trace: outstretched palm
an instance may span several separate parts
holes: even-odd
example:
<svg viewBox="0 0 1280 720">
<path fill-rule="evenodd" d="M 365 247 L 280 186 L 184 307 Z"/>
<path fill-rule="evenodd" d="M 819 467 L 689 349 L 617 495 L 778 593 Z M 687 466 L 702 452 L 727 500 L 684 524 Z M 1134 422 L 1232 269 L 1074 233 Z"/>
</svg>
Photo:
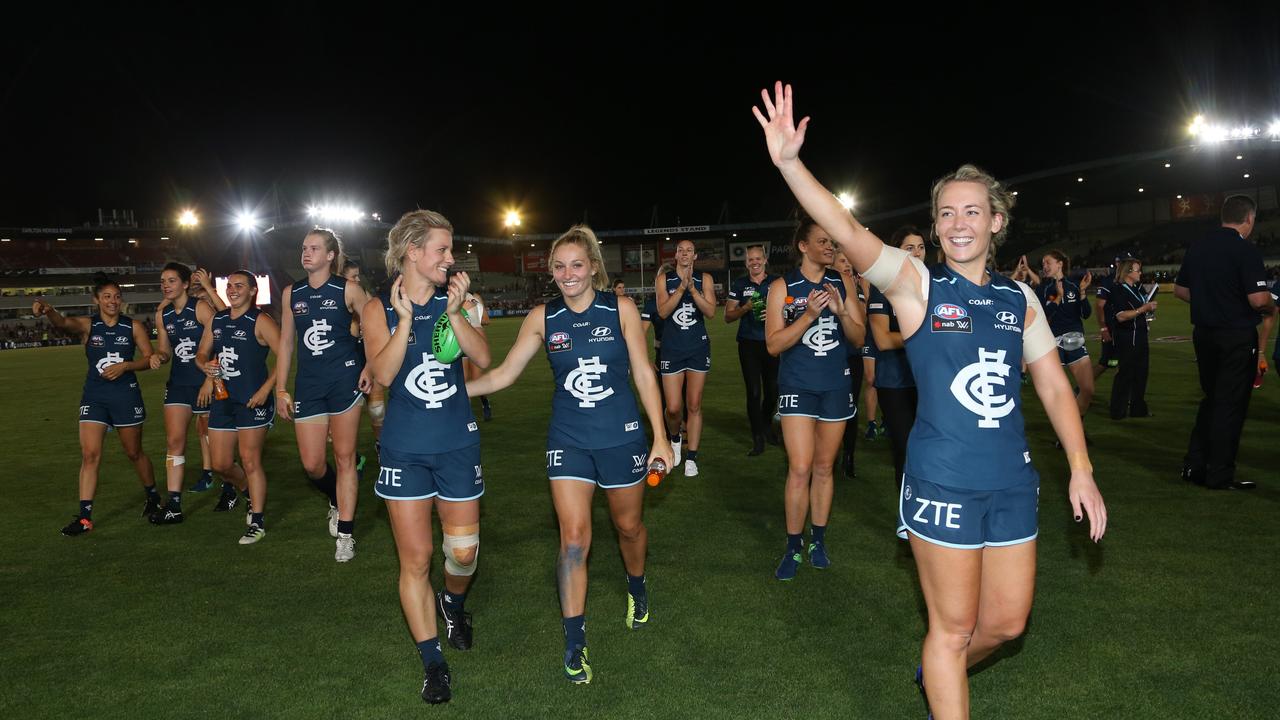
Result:
<svg viewBox="0 0 1280 720">
<path fill-rule="evenodd" d="M 775 84 L 773 99 L 766 88 L 761 90 L 765 113 L 753 105 L 753 112 L 764 131 L 767 146 L 772 160 L 776 166 L 795 160 L 803 144 L 809 118 L 803 118 L 797 127 L 794 121 L 792 87 L 779 82 Z"/>
</svg>

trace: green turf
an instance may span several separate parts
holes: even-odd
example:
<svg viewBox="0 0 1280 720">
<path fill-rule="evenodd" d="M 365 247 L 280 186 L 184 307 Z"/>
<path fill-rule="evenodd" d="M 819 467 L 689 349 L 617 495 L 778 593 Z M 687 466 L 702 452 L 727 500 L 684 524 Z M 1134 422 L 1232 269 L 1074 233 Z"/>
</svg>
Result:
<svg viewBox="0 0 1280 720">
<path fill-rule="evenodd" d="M 646 496 L 652 621 L 643 631 L 627 631 L 624 575 L 603 501 L 597 500 L 587 630 L 596 679 L 590 686 L 571 686 L 559 676 L 562 644 L 554 571 L 558 535 L 542 465 L 551 375 L 539 358 L 516 387 L 493 397 L 495 419 L 481 427 L 486 481 L 480 570 L 467 604 L 476 622 L 476 649 L 464 654 L 445 649 L 456 677 L 453 703 L 433 711 L 418 699 L 422 670 L 400 614 L 396 591 L 397 564 L 384 508 L 372 493 L 373 466 L 362 487 L 356 560 L 337 566 L 325 524 L 326 503 L 301 478 L 291 425 L 277 426 L 268 439 L 269 533 L 260 545 L 238 546 L 244 516 L 212 514 L 215 493 L 185 496 L 187 523 L 155 528 L 139 517 L 143 495 L 113 436 L 108 437 L 93 534 L 71 539 L 57 533 L 76 510 L 76 412 L 85 363 L 79 347 L 0 352 L 4 400 L 0 569 L 1 717 L 403 717 L 432 713 L 474 718 L 573 717 L 922 718 L 922 707 L 911 681 L 925 624 L 913 563 L 906 546 L 894 538 L 895 496 L 886 441 L 858 442 L 858 479 L 839 478 L 828 540 L 834 567 L 821 573 L 805 565 L 794 582 L 778 584 L 771 575 L 783 545 L 781 451 L 750 459 L 733 332 L 719 318 L 711 325 L 714 350 L 705 403 L 707 426 L 695 480 L 676 474 Z M 1111 516 L 1109 534 L 1098 548 L 1072 520 L 1065 498 L 1066 467 L 1033 392 L 1026 390 L 1028 429 L 1042 483 L 1039 588 L 1028 634 L 972 680 L 973 716 L 1007 718 L 1266 717 L 1280 701 L 1278 566 L 1280 478 L 1274 473 L 1280 416 L 1280 377 L 1255 394 L 1241 447 L 1240 474 L 1262 483 L 1256 493 L 1212 493 L 1183 485 L 1176 477 L 1196 399 L 1192 346 L 1154 343 L 1149 401 L 1156 418 L 1115 423 L 1104 417 L 1112 373 L 1103 378 L 1089 421 L 1093 459 Z M 140 374 L 150 413 L 144 446 L 162 464 L 162 371 Z M 1189 335 L 1186 307 L 1171 300 L 1163 304 L 1154 335 Z M 490 330 L 496 356 L 506 353 L 519 321 L 498 319 Z"/>
</svg>

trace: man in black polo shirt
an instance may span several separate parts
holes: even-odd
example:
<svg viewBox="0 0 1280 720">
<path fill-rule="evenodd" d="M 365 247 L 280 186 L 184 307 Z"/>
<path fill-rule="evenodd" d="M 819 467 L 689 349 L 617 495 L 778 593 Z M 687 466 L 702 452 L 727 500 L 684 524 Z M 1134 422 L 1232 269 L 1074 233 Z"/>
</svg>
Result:
<svg viewBox="0 0 1280 720">
<path fill-rule="evenodd" d="M 1191 303 L 1194 343 L 1203 398 L 1200 404 L 1184 461 L 1183 478 L 1212 489 L 1250 489 L 1255 483 L 1235 479 L 1235 461 L 1257 366 L 1258 321 L 1275 311 L 1268 289 L 1260 251 L 1247 240 L 1255 225 L 1256 203 L 1249 197 L 1236 195 L 1225 200 L 1221 212 L 1222 227 L 1190 244 L 1175 282 L 1174 296 Z"/>
</svg>

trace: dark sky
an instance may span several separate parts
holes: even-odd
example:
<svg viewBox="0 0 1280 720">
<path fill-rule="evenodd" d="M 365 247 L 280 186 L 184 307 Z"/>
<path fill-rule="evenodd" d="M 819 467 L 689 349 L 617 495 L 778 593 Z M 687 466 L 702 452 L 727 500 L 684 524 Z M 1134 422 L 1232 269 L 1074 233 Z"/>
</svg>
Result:
<svg viewBox="0 0 1280 720">
<path fill-rule="evenodd" d="M 76 225 L 95 216 L 97 207 L 135 208 L 140 218 L 168 216 L 190 203 L 211 223 L 242 207 L 265 202 L 274 184 L 287 211 L 322 200 L 349 202 L 391 218 L 417 206 L 443 210 L 463 234 L 499 234 L 502 207 L 521 205 L 531 232 L 560 230 L 584 216 L 600 228 L 648 227 L 656 204 L 658 224 L 715 223 L 727 201 L 730 221 L 772 220 L 786 216 L 793 204 L 767 158 L 750 109 L 763 85 L 779 77 L 795 84 L 800 112 L 814 116 L 804 158 L 828 185 L 854 189 L 868 204 L 884 210 L 926 200 L 930 180 L 964 162 L 977 162 L 1003 178 L 1074 162 L 1171 146 L 1196 109 L 1254 119 L 1280 112 L 1280 26 L 1272 4 L 1232 11 L 1174 11 L 1155 5 L 1120 14 L 1093 10 L 1047 14 L 1032 4 L 1022 5 L 1017 27 L 984 10 L 930 16 L 921 4 L 898 18 L 814 15 L 796 2 L 777 4 L 777 18 L 750 16 L 742 6 L 713 15 L 666 9 L 510 17 L 486 5 L 467 16 L 405 16 L 353 3 L 342 15 L 316 7 L 235 11 L 183 6 L 162 16 L 104 12 L 35 19 L 11 28 L 0 74 L 0 226 Z"/>
</svg>

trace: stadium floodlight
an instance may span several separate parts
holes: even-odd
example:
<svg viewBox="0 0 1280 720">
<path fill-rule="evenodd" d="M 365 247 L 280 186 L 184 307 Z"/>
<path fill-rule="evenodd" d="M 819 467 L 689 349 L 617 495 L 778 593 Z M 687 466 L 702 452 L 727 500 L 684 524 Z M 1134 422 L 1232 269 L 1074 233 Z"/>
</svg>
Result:
<svg viewBox="0 0 1280 720">
<path fill-rule="evenodd" d="M 1280 120 L 1273 120 L 1270 124 L 1267 131 L 1268 135 L 1273 139 L 1280 139 Z"/>
<path fill-rule="evenodd" d="M 198 225 L 199 219 L 196 213 L 191 209 L 184 209 L 179 216 L 178 222 L 181 227 L 188 228 L 194 227 Z"/>
<path fill-rule="evenodd" d="M 1238 160 L 1243 160 L 1243 156 L 1242 154 L 1238 154 L 1235 159 Z"/>
<path fill-rule="evenodd" d="M 1019 195 L 1019 191 L 1015 190 L 1010 193 L 1014 196 L 1018 196 Z"/>
<path fill-rule="evenodd" d="M 504 226 L 510 230 L 513 230 L 521 225 L 521 218 L 519 212 L 516 210 L 512 209 L 505 212 L 504 221 Z"/>
<path fill-rule="evenodd" d="M 1165 164 L 1164 162 L 1164 168 L 1169 169 L 1167 168 L 1171 168 L 1171 163 L 1166 162 Z"/>
<path fill-rule="evenodd" d="M 252 231 L 258 226 L 258 219 L 249 213 L 242 213 L 237 216 L 237 224 L 242 231 Z"/>
<path fill-rule="evenodd" d="M 1215 143 L 1222 142 L 1229 138 L 1231 132 L 1223 126 L 1205 126 L 1200 133 L 1206 142 L 1211 143 Z"/>
<path fill-rule="evenodd" d="M 852 210 L 856 204 L 856 200 L 849 192 L 840 192 L 836 197 L 841 206 L 848 210 Z"/>
<path fill-rule="evenodd" d="M 1077 181 L 1078 183 L 1082 183 L 1084 182 L 1084 178 L 1082 177 L 1077 177 Z"/>
<path fill-rule="evenodd" d="M 1139 193 L 1143 193 L 1145 191 L 1143 187 L 1139 187 L 1138 190 Z"/>
<path fill-rule="evenodd" d="M 1069 200 L 1064 202 L 1064 206 L 1070 206 L 1071 204 L 1071 202 Z"/>
<path fill-rule="evenodd" d="M 365 214 L 358 207 L 345 205 L 313 205 L 308 207 L 307 213 L 310 218 L 317 218 L 325 222 L 340 222 L 353 223 L 362 220 Z"/>
<path fill-rule="evenodd" d="M 1250 178 L 1250 174 L 1248 173 L 1244 173 L 1243 176 L 1244 179 L 1246 179 Z"/>
</svg>

